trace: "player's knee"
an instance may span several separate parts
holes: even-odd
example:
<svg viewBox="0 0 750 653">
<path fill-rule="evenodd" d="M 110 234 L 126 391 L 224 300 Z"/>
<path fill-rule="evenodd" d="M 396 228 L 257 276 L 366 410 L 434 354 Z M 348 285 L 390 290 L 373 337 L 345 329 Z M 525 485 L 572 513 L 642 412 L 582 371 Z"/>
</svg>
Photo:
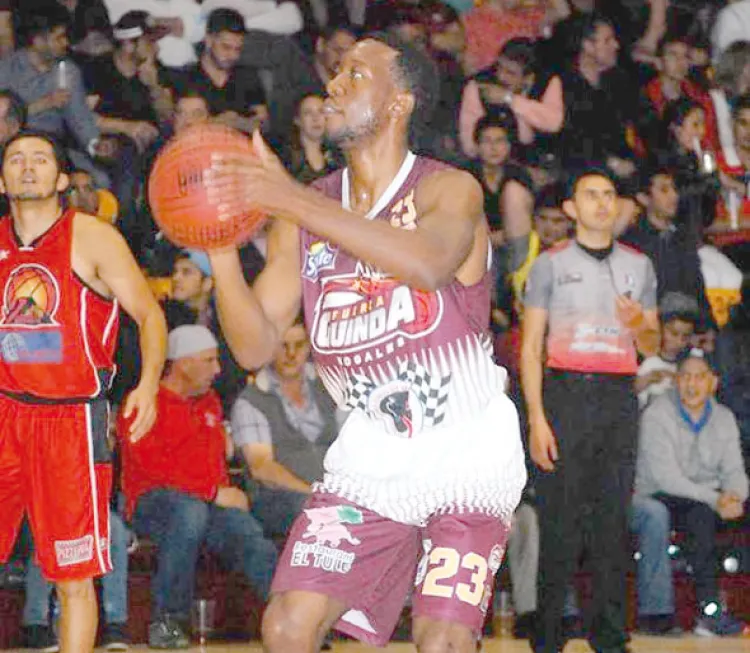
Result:
<svg viewBox="0 0 750 653">
<path fill-rule="evenodd" d="M 314 650 L 318 640 L 320 624 L 313 610 L 308 610 L 306 606 L 292 600 L 285 594 L 273 596 L 264 614 L 262 624 L 262 637 L 264 649 L 270 653 L 294 653 Z"/>
<path fill-rule="evenodd" d="M 56 588 L 62 602 L 73 600 L 75 601 L 95 599 L 95 592 L 93 579 L 57 581 Z"/>
<path fill-rule="evenodd" d="M 414 642 L 419 653 L 474 653 L 476 649 L 476 639 L 472 631 L 467 627 L 453 623 L 434 620 L 421 621 L 416 623 L 414 629 Z"/>
</svg>

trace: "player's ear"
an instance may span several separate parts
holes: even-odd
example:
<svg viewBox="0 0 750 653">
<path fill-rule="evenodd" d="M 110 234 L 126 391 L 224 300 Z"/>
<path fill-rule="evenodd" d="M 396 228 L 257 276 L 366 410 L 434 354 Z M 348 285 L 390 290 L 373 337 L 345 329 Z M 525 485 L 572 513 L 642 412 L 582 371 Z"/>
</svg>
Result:
<svg viewBox="0 0 750 653">
<path fill-rule="evenodd" d="M 563 212 L 569 217 L 574 220 L 577 218 L 577 213 L 574 202 L 569 199 L 563 200 L 562 206 Z"/>
<path fill-rule="evenodd" d="M 415 99 L 412 93 L 401 91 L 397 95 L 391 106 L 391 110 L 398 116 L 409 116 L 413 112 L 415 105 Z"/>
<path fill-rule="evenodd" d="M 2 176 L 0 176 L 0 194 L 4 194 L 6 192 L 6 188 L 4 182 L 2 178 Z"/>
<path fill-rule="evenodd" d="M 56 189 L 59 193 L 63 193 L 68 189 L 70 182 L 70 178 L 68 174 L 61 171 L 58 177 L 57 182 Z"/>
</svg>

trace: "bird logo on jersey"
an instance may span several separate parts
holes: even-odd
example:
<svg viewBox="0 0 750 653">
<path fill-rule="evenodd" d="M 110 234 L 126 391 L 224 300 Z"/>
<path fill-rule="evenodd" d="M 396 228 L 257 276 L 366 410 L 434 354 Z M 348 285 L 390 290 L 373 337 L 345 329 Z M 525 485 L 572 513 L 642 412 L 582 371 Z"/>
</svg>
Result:
<svg viewBox="0 0 750 653">
<path fill-rule="evenodd" d="M 58 283 L 49 270 L 39 264 L 24 264 L 12 271 L 8 278 L 3 295 L 2 317 L 0 319 L 0 325 L 12 325 L 28 327 L 56 325 L 54 317 L 58 309 L 60 296 Z"/>
</svg>

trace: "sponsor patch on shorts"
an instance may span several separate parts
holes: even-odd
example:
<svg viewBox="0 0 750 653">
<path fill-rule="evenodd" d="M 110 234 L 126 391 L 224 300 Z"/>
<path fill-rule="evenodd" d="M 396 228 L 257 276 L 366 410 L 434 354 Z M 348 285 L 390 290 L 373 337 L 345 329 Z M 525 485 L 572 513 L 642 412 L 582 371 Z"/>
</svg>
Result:
<svg viewBox="0 0 750 653">
<path fill-rule="evenodd" d="M 79 539 L 63 541 L 55 541 L 54 543 L 57 565 L 61 567 L 69 566 L 89 561 L 93 559 L 94 552 L 93 535 L 87 535 Z"/>
</svg>

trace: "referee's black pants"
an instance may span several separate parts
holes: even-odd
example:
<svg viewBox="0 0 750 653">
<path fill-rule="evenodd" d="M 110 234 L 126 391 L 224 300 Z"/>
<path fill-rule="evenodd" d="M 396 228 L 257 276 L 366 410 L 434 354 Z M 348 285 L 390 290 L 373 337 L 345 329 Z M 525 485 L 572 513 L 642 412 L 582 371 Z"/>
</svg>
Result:
<svg viewBox="0 0 750 653">
<path fill-rule="evenodd" d="M 638 427 L 638 409 L 632 377 L 603 374 L 585 374 L 548 371 L 544 380 L 543 397 L 546 415 L 558 442 L 559 458 L 552 473 L 540 473 L 536 484 L 538 501 L 540 536 L 537 624 L 531 638 L 532 648 L 538 653 L 556 653 L 564 647 L 561 624 L 566 589 L 576 569 L 582 553 L 586 556 L 592 576 L 593 595 L 585 610 L 585 624 L 593 650 L 611 653 L 624 651 L 626 643 L 626 575 L 630 554 L 627 515 L 633 484 Z"/>
</svg>

